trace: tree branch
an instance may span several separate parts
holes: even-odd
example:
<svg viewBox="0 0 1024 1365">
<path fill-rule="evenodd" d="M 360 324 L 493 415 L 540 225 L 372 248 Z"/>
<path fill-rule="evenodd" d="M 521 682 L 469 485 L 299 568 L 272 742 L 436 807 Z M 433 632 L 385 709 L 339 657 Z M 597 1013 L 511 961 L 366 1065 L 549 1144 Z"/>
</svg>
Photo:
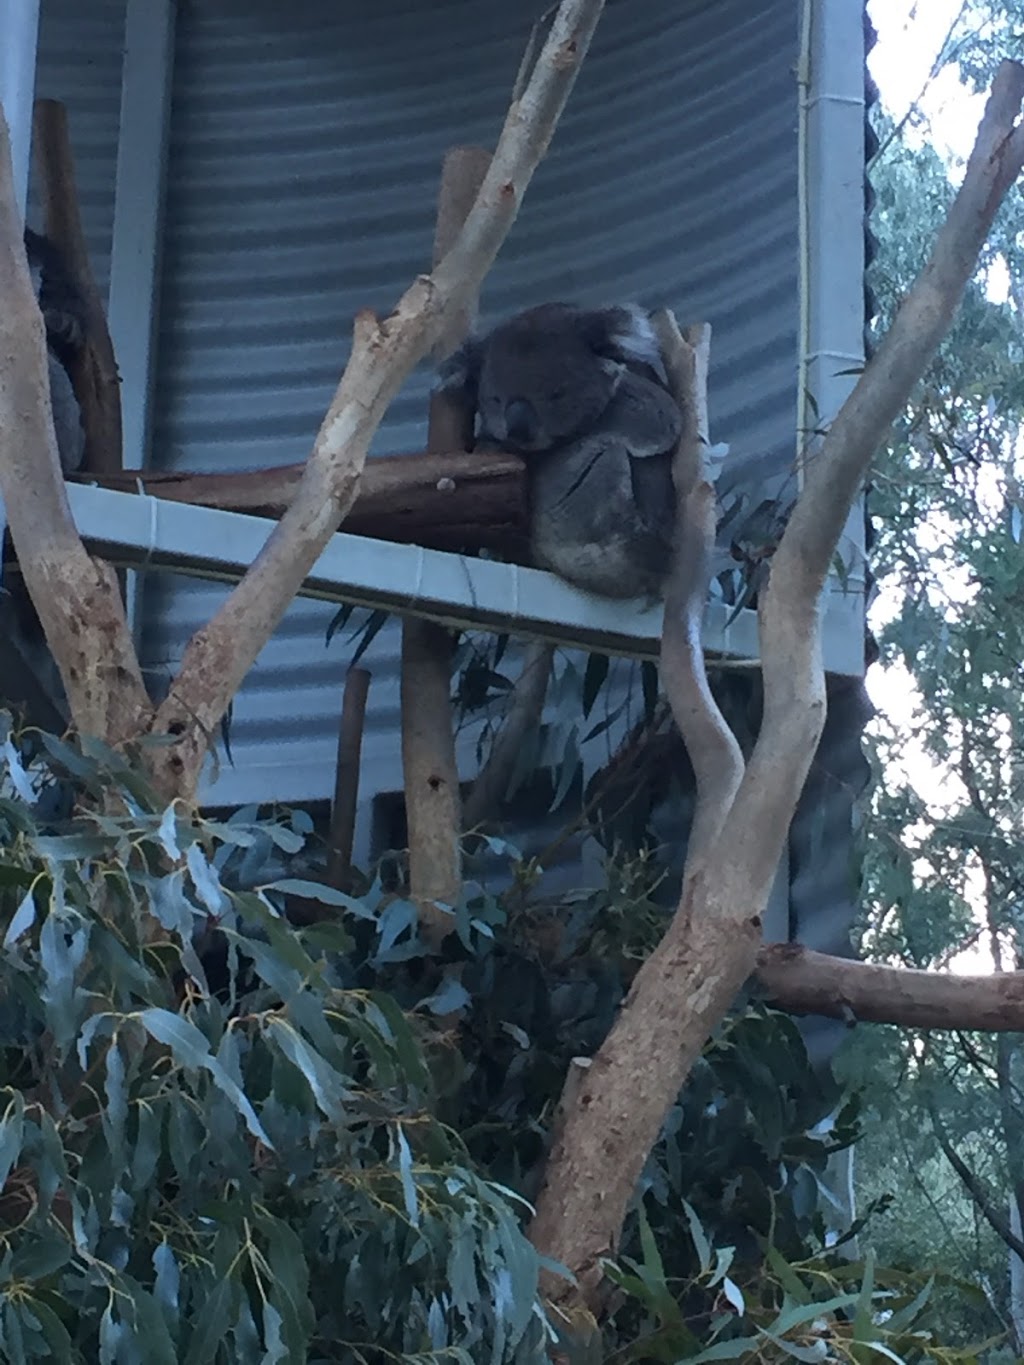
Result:
<svg viewBox="0 0 1024 1365">
<path fill-rule="evenodd" d="M 871 461 L 945 336 L 1003 197 L 1024 166 L 1024 126 L 1014 127 L 1024 96 L 1024 66 L 1005 60 L 998 69 L 961 186 L 936 238 L 931 256 L 902 304 L 888 332 L 826 434 L 819 457 L 809 463 L 803 491 L 774 559 L 773 572 L 797 576 L 797 561 L 811 581 L 806 592 L 813 597 L 823 583 L 848 514 Z"/>
<path fill-rule="evenodd" d="M 115 570 L 87 555 L 72 518 L 59 465 L 50 404 L 47 360 L 43 322 L 27 268 L 21 221 L 14 194 L 8 127 L 0 110 L 0 355 L 0 487 L 19 565 L 64 682 L 73 719 L 78 729 L 115 745 L 145 729 L 152 712 L 126 622 Z"/>
<path fill-rule="evenodd" d="M 579 1102 L 562 1105 L 564 1124 L 556 1131 L 530 1234 L 538 1250 L 572 1270 L 585 1308 L 597 1317 L 604 1295 L 602 1259 L 614 1250 L 637 1181 L 670 1106 L 705 1041 L 752 970 L 760 934 L 759 919 L 731 913 L 740 900 L 715 900 L 723 868 L 709 865 L 708 854 L 721 829 L 744 768 L 739 748 L 709 690 L 704 663 L 701 631 L 715 528 L 714 489 L 705 477 L 703 447 L 707 443 L 706 390 L 710 328 L 696 327 L 683 339 L 670 314 L 662 314 L 657 322 L 672 386 L 684 412 L 685 427 L 672 465 L 677 501 L 677 542 L 666 595 L 662 677 L 696 775 L 698 796 L 679 909 L 663 940 L 641 967 L 609 1035 L 586 1071 L 573 1072 Z M 544 1287 L 558 1305 L 577 1295 L 565 1283 L 546 1273 Z"/>
<path fill-rule="evenodd" d="M 430 275 L 417 278 L 400 300 L 392 314 L 380 322 L 366 309 L 355 317 L 351 358 L 322 425 L 295 498 L 250 569 L 209 624 L 198 631 L 187 646 L 179 674 L 157 716 L 155 728 L 176 738 L 159 759 L 172 790 L 193 789 L 211 732 L 320 553 L 353 502 L 368 445 L 390 403 L 413 366 L 443 339 L 450 324 L 477 290 L 515 218 L 533 172 L 546 151 L 603 7 L 603 0 L 563 0 L 522 96 L 511 104 L 488 175 L 454 245 Z"/>
<path fill-rule="evenodd" d="M 819 634 L 819 598 L 826 574 L 864 471 L 947 329 L 1002 196 L 1024 163 L 1024 131 L 1012 129 L 1024 91 L 1024 68 L 1005 62 L 1000 68 L 961 189 L 926 267 L 825 440 L 822 456 L 815 461 L 773 563 L 759 613 L 765 700 L 761 732 L 723 829 L 706 853 L 689 860 L 680 907 L 660 944 L 640 969 L 615 1023 L 580 1084 L 580 1096 L 551 1152 L 531 1231 L 536 1247 L 574 1272 L 577 1289 L 547 1274 L 544 1287 L 557 1302 L 575 1300 L 595 1313 L 604 1295 L 601 1259 L 614 1249 L 644 1162 L 692 1065 L 756 964 L 763 914 L 785 838 L 821 732 L 826 706 Z"/>
<path fill-rule="evenodd" d="M 1024 972 L 978 975 L 964 975 L 907 968 L 836 958 L 793 943 L 762 946 L 757 958 L 755 982 L 764 998 L 773 1006 L 795 1014 L 819 1014 L 843 1020 L 893 1024 L 913 1028 L 978 1030 L 992 1032 L 1024 1031 Z"/>
<path fill-rule="evenodd" d="M 666 586 L 661 662 L 661 679 L 694 770 L 697 800 L 687 851 L 688 867 L 708 849 L 723 825 L 745 768 L 741 751 L 712 694 L 705 667 L 702 640 L 703 616 L 708 593 L 716 516 L 715 490 L 706 474 L 704 451 L 708 443 L 707 392 L 711 330 L 707 324 L 690 327 L 682 336 L 671 312 L 663 311 L 654 318 L 666 364 L 670 388 L 684 414 L 684 426 L 672 464 L 677 503 L 674 561 Z"/>
<path fill-rule="evenodd" d="M 929 1099 L 928 1107 L 935 1135 L 946 1159 L 960 1179 L 977 1210 L 996 1234 L 1015 1255 L 1024 1260 L 1024 1242 L 1013 1233 L 1008 1219 L 993 1204 L 983 1183 L 956 1151 L 950 1140 L 933 1101 Z"/>
</svg>

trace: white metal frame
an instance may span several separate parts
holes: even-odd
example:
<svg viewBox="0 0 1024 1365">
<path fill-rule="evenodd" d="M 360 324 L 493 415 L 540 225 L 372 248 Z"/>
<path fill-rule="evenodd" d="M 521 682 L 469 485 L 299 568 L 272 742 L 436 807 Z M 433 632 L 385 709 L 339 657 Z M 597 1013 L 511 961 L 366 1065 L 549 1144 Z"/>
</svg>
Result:
<svg viewBox="0 0 1024 1365">
<path fill-rule="evenodd" d="M 148 460 L 158 304 L 159 267 L 163 220 L 176 10 L 175 0 L 127 0 L 108 306 L 108 324 L 122 379 L 122 407 L 124 467 L 134 469 L 146 467 Z"/>
<path fill-rule="evenodd" d="M 123 457 L 124 468 L 141 469 L 149 463 L 152 400 L 156 365 L 155 343 L 159 305 L 159 273 L 164 213 L 177 0 L 126 0 L 122 82 L 107 316 L 110 333 L 121 376 Z M 127 580 L 127 616 L 137 642 L 140 635 L 144 585 L 133 572 Z"/>
<path fill-rule="evenodd" d="M 863 0 L 802 0 L 801 26 L 799 140 L 800 224 L 800 365 L 797 404 L 797 451 L 812 453 L 821 442 L 808 436 L 809 427 L 827 428 L 851 391 L 864 360 L 864 283 L 865 261 L 864 220 L 865 135 L 864 40 Z M 864 594 L 864 507 L 859 499 L 848 520 L 840 547 L 850 589 Z M 832 661 L 825 653 L 826 668 L 833 670 Z"/>
<path fill-rule="evenodd" d="M 633 601 L 620 602 L 591 596 L 540 570 L 341 533 L 333 536 L 304 582 L 300 595 L 427 617 L 457 627 L 509 630 L 512 634 L 635 657 L 658 657 L 663 609 Z M 268 522 L 264 518 L 90 486 L 68 486 L 68 495 L 79 530 L 90 548 L 119 565 L 182 571 L 220 581 L 236 581 L 256 558 L 268 537 Z M 863 658 L 861 597 L 834 584 L 824 617 L 825 648 L 831 672 L 860 674 Z M 756 614 L 744 609 L 730 622 L 733 608 L 710 600 L 705 613 L 706 647 L 729 662 L 757 659 Z"/>
</svg>

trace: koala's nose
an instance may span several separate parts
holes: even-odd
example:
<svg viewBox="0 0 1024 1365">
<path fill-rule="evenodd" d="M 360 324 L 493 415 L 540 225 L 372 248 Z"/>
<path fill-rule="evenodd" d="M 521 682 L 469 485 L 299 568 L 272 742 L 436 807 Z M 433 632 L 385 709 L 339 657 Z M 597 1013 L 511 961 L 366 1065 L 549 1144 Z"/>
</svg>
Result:
<svg viewBox="0 0 1024 1365">
<path fill-rule="evenodd" d="M 528 448 L 535 443 L 537 434 L 537 417 L 532 404 L 527 399 L 517 398 L 509 401 L 505 409 L 505 421 L 508 440 L 518 445 Z"/>
</svg>

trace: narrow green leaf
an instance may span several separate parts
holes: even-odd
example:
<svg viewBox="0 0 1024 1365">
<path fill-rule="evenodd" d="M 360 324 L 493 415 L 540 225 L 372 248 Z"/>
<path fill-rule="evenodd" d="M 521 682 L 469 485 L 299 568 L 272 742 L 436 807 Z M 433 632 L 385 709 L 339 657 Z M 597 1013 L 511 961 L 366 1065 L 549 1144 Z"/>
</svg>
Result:
<svg viewBox="0 0 1024 1365">
<path fill-rule="evenodd" d="M 593 653 L 589 655 L 583 681 L 583 713 L 584 719 L 588 717 L 599 694 L 608 676 L 610 660 L 607 655 Z"/>
<path fill-rule="evenodd" d="M 302 1074 L 310 1087 L 317 1104 L 327 1118 L 336 1123 L 343 1119 L 343 1106 L 348 1093 L 340 1077 L 330 1064 L 317 1053 L 288 1021 L 278 1016 L 270 1016 L 265 1025 L 266 1031 L 284 1055 Z"/>
<path fill-rule="evenodd" d="M 692 1238 L 702 1272 L 707 1273 L 711 1266 L 711 1253 L 710 1244 L 697 1214 L 688 1201 L 682 1200 L 683 1206 L 689 1225 Z"/>
<path fill-rule="evenodd" d="M 206 1038 L 196 1026 L 189 1021 L 164 1009 L 154 1007 L 141 1012 L 138 1017 L 152 1037 L 170 1048 L 177 1062 L 188 1069 L 206 1069 L 214 1083 L 231 1102 L 242 1117 L 251 1134 L 269 1148 L 273 1146 L 262 1127 L 249 1100 L 216 1059 L 211 1055 Z"/>
<path fill-rule="evenodd" d="M 412 1173 L 412 1159 L 410 1149 L 402 1127 L 398 1125 L 395 1135 L 398 1155 L 398 1164 L 406 1213 L 413 1227 L 419 1227 L 419 1208 L 415 1184 Z"/>
</svg>

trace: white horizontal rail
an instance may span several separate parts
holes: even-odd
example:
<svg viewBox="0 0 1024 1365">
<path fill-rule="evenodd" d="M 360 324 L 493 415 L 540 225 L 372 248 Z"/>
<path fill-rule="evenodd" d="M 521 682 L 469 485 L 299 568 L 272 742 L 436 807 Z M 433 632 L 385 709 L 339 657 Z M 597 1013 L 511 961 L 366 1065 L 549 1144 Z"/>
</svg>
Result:
<svg viewBox="0 0 1024 1365">
<path fill-rule="evenodd" d="M 645 608 L 636 601 L 616 602 L 583 593 L 544 571 L 337 532 L 332 538 L 304 582 L 300 595 L 424 617 L 455 627 L 488 629 L 616 654 L 652 659 L 658 655 L 662 621 L 661 605 Z M 257 556 L 272 529 L 265 518 L 84 485 L 68 485 L 68 495 L 79 532 L 92 550 L 119 566 L 174 571 L 225 581 L 237 580 Z M 853 583 L 845 593 L 837 585 L 829 592 L 824 623 L 824 659 L 828 671 L 856 676 L 863 672 L 863 596 Z M 758 658 L 756 615 L 745 609 L 729 624 L 732 607 L 711 601 L 705 615 L 704 648 L 728 662 L 748 664 Z"/>
</svg>

